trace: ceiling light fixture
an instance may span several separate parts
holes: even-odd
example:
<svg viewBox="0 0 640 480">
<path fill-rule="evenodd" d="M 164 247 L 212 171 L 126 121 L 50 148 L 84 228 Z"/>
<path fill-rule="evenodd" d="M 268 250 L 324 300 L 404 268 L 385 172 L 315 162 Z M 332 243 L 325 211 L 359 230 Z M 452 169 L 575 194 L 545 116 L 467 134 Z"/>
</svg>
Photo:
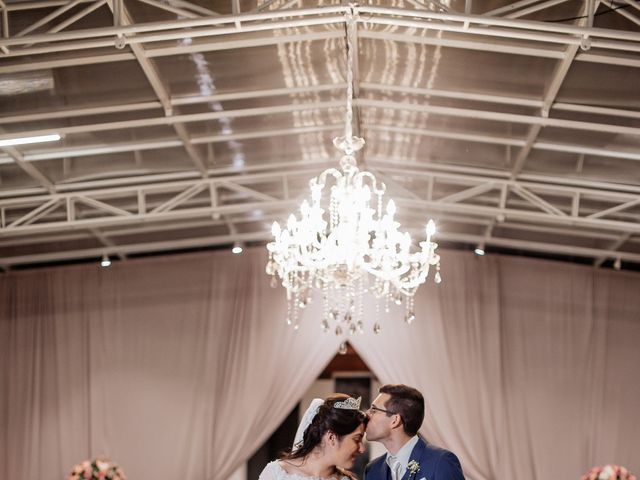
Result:
<svg viewBox="0 0 640 480">
<path fill-rule="evenodd" d="M 235 242 L 232 248 L 232 253 L 235 254 L 241 254 L 243 251 L 243 247 L 241 242 Z"/>
<path fill-rule="evenodd" d="M 0 140 L 0 147 L 3 147 L 19 145 L 39 143 L 54 141 L 59 141 L 62 137 L 58 134 L 52 134 L 48 135 L 45 135 L 29 137 L 25 137 L 10 139 Z"/>
<path fill-rule="evenodd" d="M 102 266 L 100 267 L 109 267 L 111 264 L 111 262 L 107 254 L 103 254 L 100 265 Z"/>
<path fill-rule="evenodd" d="M 480 244 L 475 248 L 474 253 L 478 256 L 484 256 L 486 252 L 485 253 L 485 248 L 484 244 Z"/>
<path fill-rule="evenodd" d="M 347 15 L 347 93 L 345 135 L 334 139 L 333 144 L 344 153 L 339 161 L 340 168 L 329 168 L 310 181 L 310 199 L 302 201 L 299 218 L 291 214 L 284 229 L 275 221 L 272 227 L 273 240 L 267 246 L 269 258 L 265 272 L 273 276 L 272 283 L 279 277 L 287 292 L 288 304 L 287 322 L 298 328 L 299 312 L 310 302 L 313 288 L 322 290 L 323 306 L 322 329 L 326 331 L 333 330 L 338 337 L 347 332 L 353 334 L 363 331 L 363 293 L 370 292 L 377 300 L 378 310 L 382 302 L 387 313 L 390 304 L 405 305 L 405 322 L 410 323 L 415 319 L 414 296 L 419 286 L 426 281 L 431 266 L 435 266 L 434 282 L 441 282 L 439 256 L 436 252 L 437 244 L 431 241 L 436 229 L 433 219 L 426 224 L 426 240 L 419 243 L 419 248 L 413 248 L 410 233 L 399 231 L 400 224 L 396 219 L 396 204 L 390 199 L 383 208 L 383 198 L 386 188 L 371 172 L 358 169 L 354 155 L 366 142 L 352 134 L 353 102 L 353 42 L 355 35 L 356 14 L 352 9 Z M 373 328 L 374 333 L 379 333 L 381 328 L 376 318 Z"/>
</svg>

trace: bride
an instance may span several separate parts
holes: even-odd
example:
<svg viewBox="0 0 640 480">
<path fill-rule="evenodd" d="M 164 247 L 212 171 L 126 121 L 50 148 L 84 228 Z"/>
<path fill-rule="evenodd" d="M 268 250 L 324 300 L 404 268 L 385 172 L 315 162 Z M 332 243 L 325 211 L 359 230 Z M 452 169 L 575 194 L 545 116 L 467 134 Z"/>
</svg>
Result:
<svg viewBox="0 0 640 480">
<path fill-rule="evenodd" d="M 356 476 L 344 469 L 352 466 L 357 456 L 364 452 L 363 439 L 366 421 L 366 415 L 359 410 L 360 401 L 343 394 L 335 394 L 324 400 L 314 399 L 305 413 L 298 429 L 292 449 L 278 460 L 270 462 L 261 473 L 258 480 L 356 480 Z"/>
</svg>

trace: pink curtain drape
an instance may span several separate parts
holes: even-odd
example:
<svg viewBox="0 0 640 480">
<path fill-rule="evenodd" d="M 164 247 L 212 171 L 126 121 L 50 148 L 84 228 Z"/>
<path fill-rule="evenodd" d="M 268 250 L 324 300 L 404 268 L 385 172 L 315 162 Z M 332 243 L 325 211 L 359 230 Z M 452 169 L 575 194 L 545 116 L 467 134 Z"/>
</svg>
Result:
<svg viewBox="0 0 640 480">
<path fill-rule="evenodd" d="M 91 265 L 7 273 L 0 276 L 0 477 L 15 480 L 60 480 L 75 462 L 103 453 L 118 461 L 131 479 L 178 480 L 223 480 L 270 435 L 337 350 L 339 338 L 319 332 L 320 301 L 309 306 L 298 332 L 285 325 L 286 307 L 283 289 L 270 289 L 263 249 L 248 249 L 241 257 L 219 252 L 130 261 L 104 269 Z M 428 406 L 423 433 L 434 442 L 457 452 L 469 479 L 517 478 L 527 480 L 550 477 L 576 480 L 592 465 L 615 462 L 640 472 L 637 401 L 640 396 L 640 275 L 546 261 L 494 256 L 479 258 L 460 252 L 443 252 L 443 284 L 423 286 L 416 299 L 417 321 L 406 327 L 400 309 L 378 314 L 383 333 L 356 336 L 349 339 L 382 382 L 406 382 L 424 391 Z M 369 326 L 377 315 L 369 301 Z"/>
<path fill-rule="evenodd" d="M 526 480 L 545 478 L 579 479 L 591 466 L 614 462 L 640 472 L 639 402 L 640 384 L 640 274 L 616 272 L 554 262 L 500 256 L 476 257 L 466 253 L 446 252 L 443 262 L 443 284 L 424 287 L 416 298 L 417 321 L 405 328 L 400 311 L 392 310 L 384 321 L 382 334 L 354 337 L 352 344 L 383 383 L 408 383 L 423 391 L 428 405 L 422 433 L 435 443 L 449 448 L 459 455 L 468 479 L 516 478 Z"/>
<path fill-rule="evenodd" d="M 127 262 L 104 270 L 95 265 L 12 273 L 0 277 L 1 386 L 0 403 L 0 478 L 18 480 L 62 480 L 75 463 L 102 453 L 118 461 L 130 479 L 179 480 L 225 480 L 276 429 L 338 349 L 338 338 L 318 335 L 319 328 L 294 331 L 285 323 L 286 307 L 283 290 L 270 288 L 264 269 L 266 257 L 262 250 L 250 249 L 240 257 L 223 252 Z"/>
</svg>

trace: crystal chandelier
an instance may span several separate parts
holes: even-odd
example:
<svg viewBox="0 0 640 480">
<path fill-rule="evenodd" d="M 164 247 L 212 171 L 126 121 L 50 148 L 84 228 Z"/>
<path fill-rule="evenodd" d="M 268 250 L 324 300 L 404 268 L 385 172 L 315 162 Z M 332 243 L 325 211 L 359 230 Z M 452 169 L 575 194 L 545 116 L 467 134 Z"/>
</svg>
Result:
<svg viewBox="0 0 640 480">
<path fill-rule="evenodd" d="M 368 291 L 376 300 L 376 313 L 382 303 L 387 313 L 390 304 L 405 305 L 405 322 L 410 323 L 415 319 L 414 296 L 419 286 L 426 281 L 431 266 L 435 266 L 434 282 L 441 283 L 439 256 L 436 252 L 437 244 L 432 241 L 435 230 L 435 221 L 429 220 L 426 226 L 426 240 L 419 243 L 419 249 L 413 249 L 410 234 L 399 230 L 400 224 L 395 220 L 396 208 L 394 201 L 389 199 L 383 211 L 385 187 L 372 173 L 358 168 L 354 154 L 364 146 L 364 140 L 352 135 L 353 69 L 353 44 L 355 33 L 354 13 L 347 12 L 347 99 L 345 135 L 334 139 L 333 143 L 343 154 L 340 160 L 340 169 L 330 168 L 309 181 L 311 199 L 302 201 L 299 218 L 291 214 L 284 229 L 275 221 L 272 227 L 273 240 L 267 246 L 270 257 L 265 271 L 272 276 L 272 284 L 278 276 L 287 293 L 288 305 L 287 322 L 297 329 L 300 311 L 311 301 L 311 295 L 314 288 L 322 291 L 323 311 L 322 327 L 325 332 L 332 330 L 339 336 L 363 332 L 363 296 Z M 379 333 L 381 328 L 377 318 L 373 326 L 374 333 Z M 340 347 L 346 352 L 346 341 Z"/>
</svg>

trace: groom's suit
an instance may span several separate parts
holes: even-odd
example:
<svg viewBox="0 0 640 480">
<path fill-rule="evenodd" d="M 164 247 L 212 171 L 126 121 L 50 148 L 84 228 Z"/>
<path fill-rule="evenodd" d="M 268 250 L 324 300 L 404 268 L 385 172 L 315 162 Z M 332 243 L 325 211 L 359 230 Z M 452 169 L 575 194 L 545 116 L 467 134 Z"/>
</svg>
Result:
<svg viewBox="0 0 640 480">
<path fill-rule="evenodd" d="M 408 468 L 401 480 L 422 480 L 423 478 L 427 480 L 465 480 L 460 463 L 456 455 L 447 450 L 427 444 L 420 438 L 411 453 L 409 462 L 414 460 L 421 466 L 414 476 Z M 391 472 L 386 462 L 386 453 L 370 462 L 365 469 L 363 480 L 391 480 Z"/>
</svg>

